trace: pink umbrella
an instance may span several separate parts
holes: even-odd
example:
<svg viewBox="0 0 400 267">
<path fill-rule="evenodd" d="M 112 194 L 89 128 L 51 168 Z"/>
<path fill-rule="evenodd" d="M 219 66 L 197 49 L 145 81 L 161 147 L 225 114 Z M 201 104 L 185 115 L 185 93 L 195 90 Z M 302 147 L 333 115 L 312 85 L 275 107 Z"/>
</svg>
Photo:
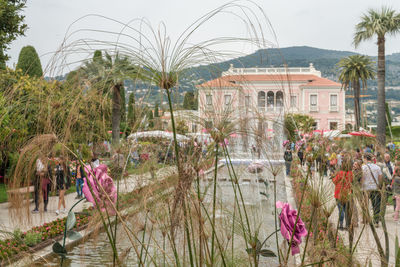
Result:
<svg viewBox="0 0 400 267">
<path fill-rule="evenodd" d="M 363 131 L 356 131 L 354 132 L 350 132 L 349 135 L 358 136 L 371 137 L 375 138 L 376 136 L 371 133 Z"/>
<path fill-rule="evenodd" d="M 239 136 L 235 133 L 231 133 L 233 134 L 230 134 L 230 137 L 235 138 Z"/>
</svg>

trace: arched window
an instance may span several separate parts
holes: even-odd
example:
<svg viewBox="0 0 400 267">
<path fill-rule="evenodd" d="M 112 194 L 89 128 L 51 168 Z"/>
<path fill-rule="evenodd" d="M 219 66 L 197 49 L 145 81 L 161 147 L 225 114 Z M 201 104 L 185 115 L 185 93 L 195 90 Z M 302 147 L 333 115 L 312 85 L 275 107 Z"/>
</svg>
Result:
<svg viewBox="0 0 400 267">
<path fill-rule="evenodd" d="M 282 108 L 283 106 L 283 93 L 282 91 L 278 91 L 276 94 L 276 104 L 277 108 Z"/>
<path fill-rule="evenodd" d="M 264 109 L 265 107 L 265 93 L 264 91 L 260 91 L 259 93 L 258 91 L 258 108 L 260 109 Z"/>
<path fill-rule="evenodd" d="M 272 111 L 274 108 L 274 92 L 270 91 L 267 94 L 267 105 L 268 109 Z"/>
</svg>

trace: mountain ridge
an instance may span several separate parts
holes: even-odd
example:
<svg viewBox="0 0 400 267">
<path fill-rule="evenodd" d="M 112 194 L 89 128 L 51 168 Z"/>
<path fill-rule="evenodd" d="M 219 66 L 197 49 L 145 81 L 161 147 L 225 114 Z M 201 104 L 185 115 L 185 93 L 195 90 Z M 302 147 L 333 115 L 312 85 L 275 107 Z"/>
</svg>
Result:
<svg viewBox="0 0 400 267">
<path fill-rule="evenodd" d="M 322 72 L 322 76 L 337 81 L 338 71 L 336 65 L 341 58 L 353 55 L 360 54 L 355 52 L 317 48 L 308 46 L 290 46 L 292 47 L 261 49 L 251 54 L 234 59 L 229 60 L 204 66 L 199 66 L 189 69 L 187 74 L 193 79 L 194 74 L 197 78 L 203 81 L 211 80 L 220 76 L 222 71 L 227 70 L 231 64 L 238 68 L 243 67 L 247 68 L 256 67 L 278 67 L 286 64 L 290 67 L 308 67 L 310 63 L 313 63 L 314 67 Z M 387 86 L 400 86 L 400 53 L 394 53 L 386 56 L 387 74 Z M 370 85 L 376 85 L 376 81 L 370 81 Z M 378 58 L 371 56 L 371 59 L 376 62 Z"/>
</svg>

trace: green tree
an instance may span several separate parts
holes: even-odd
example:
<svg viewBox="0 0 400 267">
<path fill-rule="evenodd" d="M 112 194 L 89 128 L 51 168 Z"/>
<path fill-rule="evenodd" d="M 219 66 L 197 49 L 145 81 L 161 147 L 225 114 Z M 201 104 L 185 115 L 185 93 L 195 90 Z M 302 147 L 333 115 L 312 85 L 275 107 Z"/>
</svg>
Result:
<svg viewBox="0 0 400 267">
<path fill-rule="evenodd" d="M 186 92 L 184 97 L 183 108 L 187 110 L 194 110 L 196 109 L 196 105 L 195 96 L 193 92 Z"/>
<path fill-rule="evenodd" d="M 136 122 L 136 113 L 135 96 L 133 91 L 129 96 L 128 109 L 128 123 L 129 127 L 133 127 Z"/>
<path fill-rule="evenodd" d="M 127 57 L 121 57 L 117 54 L 113 56 L 107 53 L 101 58 L 99 52 L 96 51 L 92 61 L 86 63 L 81 69 L 82 73 L 94 88 L 102 88 L 104 94 L 112 93 L 112 138 L 113 144 L 118 144 L 119 142 L 121 118 L 121 94 L 124 94 L 124 88 L 123 81 L 137 74 L 136 68 Z"/>
<path fill-rule="evenodd" d="M 297 132 L 299 131 L 304 133 L 308 133 L 312 131 L 315 124 L 315 119 L 310 116 L 301 114 L 297 114 L 289 113 L 290 114 L 286 114 L 284 120 L 284 124 L 287 136 L 289 140 L 294 141 L 296 140 Z"/>
<path fill-rule="evenodd" d="M 386 141 L 386 130 L 385 103 L 386 102 L 385 95 L 385 37 L 387 34 L 394 35 L 400 31 L 400 14 L 395 12 L 395 10 L 383 6 L 380 10 L 369 9 L 361 18 L 361 22 L 356 25 L 356 30 L 353 41 L 356 48 L 362 41 L 369 40 L 375 36 L 377 37 L 378 53 L 377 82 L 378 86 L 377 113 L 377 138 L 378 144 L 382 149 L 385 145 Z"/>
<path fill-rule="evenodd" d="M 25 8 L 26 0 L 0 0 L 0 69 L 5 69 L 5 63 L 10 57 L 5 53 L 9 48 L 10 43 L 16 39 L 19 36 L 24 34 L 27 28 L 27 25 L 23 23 L 25 16 L 21 15 L 21 11 Z"/>
<path fill-rule="evenodd" d="M 176 130 L 178 134 L 183 134 L 183 135 L 187 133 L 188 133 L 188 128 L 184 120 L 178 120 Z"/>
<path fill-rule="evenodd" d="M 42 66 L 38 55 L 34 47 L 32 46 L 26 46 L 22 48 L 20 52 L 16 69 L 20 69 L 23 73 L 28 75 L 32 77 L 41 77 L 43 74 Z"/>
<path fill-rule="evenodd" d="M 155 105 L 154 113 L 154 117 L 157 117 L 155 118 L 159 117 L 159 106 L 157 102 Z"/>
<path fill-rule="evenodd" d="M 360 55 L 354 55 L 343 58 L 339 61 L 337 65 L 339 68 L 339 79 L 342 84 L 342 88 L 347 89 L 352 89 L 354 96 L 354 104 L 355 126 L 355 130 L 359 131 L 358 130 L 360 126 L 360 95 L 361 85 L 364 90 L 367 89 L 367 79 L 375 79 L 375 72 L 373 64 L 374 64 L 368 56 Z"/>
</svg>

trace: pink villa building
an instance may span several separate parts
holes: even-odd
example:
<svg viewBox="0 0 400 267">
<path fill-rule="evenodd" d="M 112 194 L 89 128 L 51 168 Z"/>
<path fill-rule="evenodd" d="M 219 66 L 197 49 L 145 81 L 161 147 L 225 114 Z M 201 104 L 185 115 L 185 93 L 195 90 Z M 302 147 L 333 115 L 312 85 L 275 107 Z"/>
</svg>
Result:
<svg viewBox="0 0 400 267">
<path fill-rule="evenodd" d="M 300 113 L 312 116 L 316 122 L 315 129 L 324 130 L 345 130 L 345 93 L 340 84 L 331 80 L 321 77 L 321 72 L 316 70 L 311 63 L 309 67 L 273 68 L 235 68 L 231 65 L 229 69 L 222 73 L 221 77 L 204 83 L 197 86 L 199 93 L 199 118 L 205 122 L 206 128 L 211 128 L 217 115 L 215 114 L 230 113 L 230 120 L 245 118 L 247 127 L 251 126 L 260 128 L 260 120 L 263 130 L 273 132 L 278 122 L 281 126 L 284 113 Z M 237 123 L 238 131 L 241 126 Z"/>
</svg>

